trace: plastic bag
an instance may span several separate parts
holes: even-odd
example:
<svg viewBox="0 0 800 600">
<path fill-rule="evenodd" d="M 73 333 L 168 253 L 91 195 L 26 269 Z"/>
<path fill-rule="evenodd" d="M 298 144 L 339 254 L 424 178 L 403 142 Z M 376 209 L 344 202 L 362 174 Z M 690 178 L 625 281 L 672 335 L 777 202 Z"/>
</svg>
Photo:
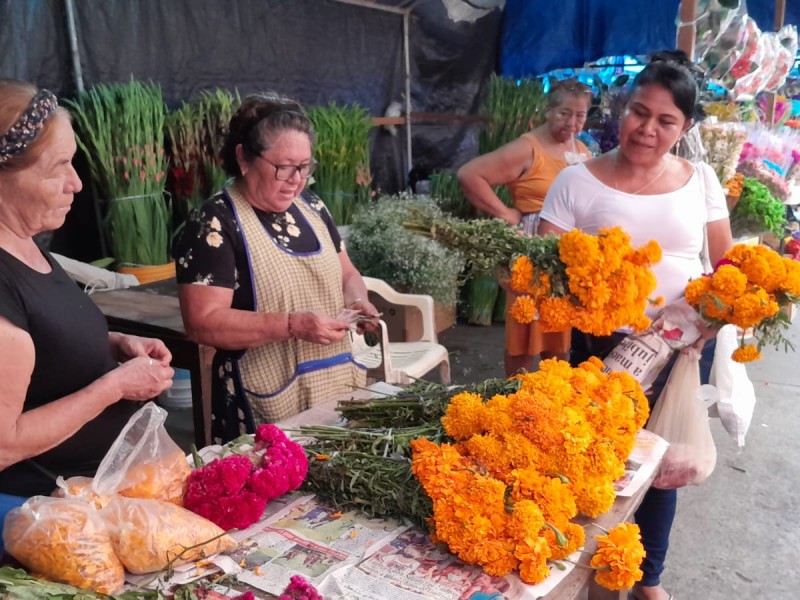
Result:
<svg viewBox="0 0 800 600">
<path fill-rule="evenodd" d="M 53 497 L 64 498 L 82 501 L 91 504 L 94 508 L 99 509 L 104 508 L 114 496 L 106 496 L 96 493 L 93 487 L 94 478 L 82 476 L 75 476 L 65 479 L 60 476 L 56 480 L 57 486 L 56 490 L 52 494 Z"/>
<path fill-rule="evenodd" d="M 115 594 L 124 586 L 124 569 L 114 550 L 109 532 L 93 507 L 80 500 L 35 496 L 26 501 L 23 505 L 10 511 L 4 523 L 3 540 L 7 552 L 30 570 L 51 580 L 106 594 Z"/>
<path fill-rule="evenodd" d="M 689 485 L 699 485 L 713 472 L 716 462 L 716 449 L 709 425 L 707 407 L 699 397 L 700 386 L 699 353 L 691 351 L 679 355 L 668 380 L 656 404 L 646 428 L 670 442 L 653 486 L 662 489 L 671 489 Z"/>
<path fill-rule="evenodd" d="M 198 560 L 235 547 L 237 543 L 219 527 L 206 519 L 172 503 L 156 500 L 117 497 L 100 513 L 108 527 L 116 554 L 127 570 L 136 574 L 148 573 Z"/>
<path fill-rule="evenodd" d="M 749 378 L 744 364 L 733 361 L 731 357 L 738 344 L 736 327 L 732 325 L 725 325 L 718 334 L 710 378 L 710 383 L 717 389 L 717 402 L 709 410 L 710 417 L 718 416 L 724 428 L 740 447 L 744 446 L 746 434 L 751 422 L 756 399 L 754 386 Z"/>
<path fill-rule="evenodd" d="M 134 414 L 119 435 L 99 466 L 93 483 L 94 491 L 101 496 L 117 494 L 128 497 L 158 499 L 181 505 L 185 484 L 191 471 L 183 452 L 170 437 L 164 426 L 167 413 L 152 402 L 147 404 Z"/>
</svg>

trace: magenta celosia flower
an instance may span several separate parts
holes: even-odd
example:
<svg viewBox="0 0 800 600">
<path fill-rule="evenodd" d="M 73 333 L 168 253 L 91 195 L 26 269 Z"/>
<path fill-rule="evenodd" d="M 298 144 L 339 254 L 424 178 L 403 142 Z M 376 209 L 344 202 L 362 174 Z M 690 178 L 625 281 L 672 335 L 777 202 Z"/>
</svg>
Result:
<svg viewBox="0 0 800 600">
<path fill-rule="evenodd" d="M 302 484 L 308 469 L 308 461 L 304 450 L 300 445 L 288 439 L 278 427 L 269 424 L 258 427 L 255 437 L 254 459 L 241 455 L 233 455 L 213 462 L 192 472 L 188 481 L 184 502 L 186 508 L 212 521 L 224 529 L 243 529 L 255 523 L 262 515 L 268 501 L 281 496 L 296 489 Z M 258 453 L 264 453 L 255 469 L 253 460 L 258 460 Z"/>
<path fill-rule="evenodd" d="M 184 499 L 185 508 L 213 522 L 223 529 L 243 529 L 255 523 L 262 515 L 266 506 L 267 499 L 247 488 L 246 484 L 253 468 L 252 462 L 245 456 L 233 455 L 222 459 L 217 459 L 202 468 L 195 470 L 190 474 Z"/>
<path fill-rule="evenodd" d="M 290 583 L 279 597 L 279 600 L 324 600 L 323 598 L 312 584 L 299 575 L 295 575 L 290 578 Z"/>
<path fill-rule="evenodd" d="M 256 600 L 256 599 L 252 591 L 248 590 L 242 594 L 237 596 L 231 600 Z"/>
</svg>

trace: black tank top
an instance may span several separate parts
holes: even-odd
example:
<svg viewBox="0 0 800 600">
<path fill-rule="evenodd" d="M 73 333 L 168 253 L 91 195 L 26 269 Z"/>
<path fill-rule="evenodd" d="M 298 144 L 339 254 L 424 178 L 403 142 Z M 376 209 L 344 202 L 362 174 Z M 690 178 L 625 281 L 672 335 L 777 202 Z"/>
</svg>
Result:
<svg viewBox="0 0 800 600">
<path fill-rule="evenodd" d="M 68 276 L 48 252 L 42 252 L 52 267 L 51 273 L 43 274 L 33 270 L 0 248 L 0 315 L 30 334 L 35 347 L 35 365 L 22 411 L 27 411 L 80 390 L 117 366 L 110 353 L 107 324 L 103 315 L 93 302 Z M 137 402 L 121 401 L 112 405 L 62 444 L 34 458 L 35 464 L 24 461 L 0 471 L 0 492 L 13 495 L 28 496 L 39 494 L 50 495 L 56 484 L 43 470 L 67 477 L 75 475 L 93 475 L 100 461 L 123 426 L 139 406 Z"/>
</svg>

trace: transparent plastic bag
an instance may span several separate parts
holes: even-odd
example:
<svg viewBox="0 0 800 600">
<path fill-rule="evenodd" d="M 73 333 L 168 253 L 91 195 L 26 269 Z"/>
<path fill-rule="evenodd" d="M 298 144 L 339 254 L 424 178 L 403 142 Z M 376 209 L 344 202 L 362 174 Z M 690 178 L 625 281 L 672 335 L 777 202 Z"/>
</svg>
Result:
<svg viewBox="0 0 800 600">
<path fill-rule="evenodd" d="M 786 25 L 777 32 L 777 51 L 775 55 L 773 69 L 764 86 L 765 91 L 774 91 L 781 87 L 785 82 L 788 75 L 794 64 L 795 58 L 798 48 L 798 39 L 797 28 L 793 25 Z"/>
<path fill-rule="evenodd" d="M 96 492 L 93 487 L 94 479 L 90 477 L 80 476 L 76 476 L 65 479 L 59 475 L 56 482 L 57 486 L 56 490 L 52 493 L 52 497 L 65 498 L 85 502 L 97 509 L 101 509 L 107 505 L 113 497 L 101 495 Z"/>
<path fill-rule="evenodd" d="M 50 580 L 105 594 L 116 594 L 124 586 L 124 569 L 114 550 L 109 532 L 96 510 L 89 504 L 80 500 L 39 496 L 34 496 L 8 514 L 4 523 L 3 540 L 7 552 L 30 570 Z"/>
<path fill-rule="evenodd" d="M 107 525 L 116 554 L 127 570 L 136 574 L 148 573 L 202 559 L 235 547 L 237 543 L 219 527 L 206 519 L 172 503 L 156 500 L 115 497 L 100 514 Z"/>
<path fill-rule="evenodd" d="M 94 491 L 101 496 L 117 494 L 127 497 L 157 499 L 182 505 L 183 491 L 191 469 L 183 452 L 170 437 L 164 426 L 167 413 L 152 402 L 147 404 L 133 415 L 109 450 L 98 468 L 93 485 Z"/>
<path fill-rule="evenodd" d="M 716 449 L 709 425 L 708 408 L 700 396 L 699 352 L 689 351 L 679 355 L 668 380 L 656 404 L 646 428 L 668 441 L 670 445 L 665 454 L 659 471 L 653 483 L 654 488 L 672 489 L 689 485 L 699 485 L 713 472 L 716 462 Z"/>
</svg>

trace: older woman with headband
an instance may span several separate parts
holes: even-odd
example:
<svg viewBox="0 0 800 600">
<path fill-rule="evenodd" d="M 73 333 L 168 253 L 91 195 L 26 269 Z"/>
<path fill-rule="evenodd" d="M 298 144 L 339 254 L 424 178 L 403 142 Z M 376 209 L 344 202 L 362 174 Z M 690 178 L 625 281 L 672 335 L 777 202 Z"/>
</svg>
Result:
<svg viewBox="0 0 800 600">
<path fill-rule="evenodd" d="M 93 475 L 102 458 L 141 401 L 155 397 L 172 384 L 171 355 L 161 341 L 109 333 L 104 316 L 46 251 L 39 249 L 32 236 L 61 227 L 82 184 L 71 164 L 77 148 L 68 113 L 58 106 L 55 95 L 21 82 L 0 80 L 0 379 L 3 383 L 0 400 L 0 525 L 7 510 L 22 503 L 27 496 L 50 493 L 55 487 L 55 476 Z"/>
<path fill-rule="evenodd" d="M 654 269 L 658 284 L 653 296 L 663 296 L 667 304 L 682 297 L 686 282 L 703 274 L 702 255 L 706 239 L 712 264 L 719 260 L 732 243 L 725 196 L 715 177 L 706 177 L 705 168 L 673 155 L 669 152 L 692 125 L 697 91 L 686 57 L 682 53 L 666 52 L 656 55 L 634 80 L 633 91 L 622 117 L 619 148 L 588 162 L 564 170 L 549 190 L 541 216 L 539 234 L 560 233 L 577 228 L 596 235 L 603 227 L 620 226 L 628 233 L 637 247 L 655 239 L 662 247 L 662 260 Z M 650 488 L 635 516 L 647 555 L 642 565 L 644 577 L 634 588 L 633 595 L 637 600 L 667 600 L 672 598 L 660 584 L 676 507 L 677 491 Z M 620 332 L 602 338 L 575 332 L 573 336 L 571 363 L 578 364 L 593 355 L 603 357 L 628 333 Z M 648 394 L 652 404 L 656 401 L 669 373 L 671 363 L 662 372 Z M 711 362 L 701 360 L 701 375 L 707 383 Z M 706 358 L 713 348 L 710 343 L 704 352 Z"/>
<path fill-rule="evenodd" d="M 474 159 L 458 169 L 458 178 L 465 195 L 476 207 L 515 226 L 519 225 L 524 233 L 533 234 L 547 191 L 557 175 L 569 164 L 588 159 L 590 155 L 586 147 L 574 137 L 583 129 L 591 99 L 591 89 L 574 79 L 554 83 L 547 97 L 546 122 L 528 133 L 492 152 Z M 570 345 L 570 331 L 547 332 L 542 330 L 537 320 L 528 325 L 518 323 L 506 317 L 505 373 L 509 377 L 521 369 L 532 370 L 534 356 L 548 358 L 554 356 L 565 357 Z M 492 186 L 506 184 L 513 198 L 513 207 L 506 206 L 493 191 Z M 515 295 L 507 289 L 507 307 L 514 303 Z"/>
<path fill-rule="evenodd" d="M 213 413 L 212 434 L 216 439 L 230 440 L 262 423 L 278 421 L 365 383 L 365 370 L 354 362 L 348 337 L 349 323 L 337 318 L 346 307 L 361 314 L 360 326 L 374 327 L 378 311 L 368 301 L 364 281 L 350 260 L 331 217 L 321 200 L 304 188 L 315 167 L 312 151 L 314 134 L 310 120 L 298 102 L 273 95 L 255 95 L 247 98 L 233 117 L 222 153 L 223 165 L 234 181 L 190 216 L 177 251 L 177 269 L 182 314 L 188 333 L 195 341 L 217 348 L 213 366 L 212 395 Z"/>
</svg>

